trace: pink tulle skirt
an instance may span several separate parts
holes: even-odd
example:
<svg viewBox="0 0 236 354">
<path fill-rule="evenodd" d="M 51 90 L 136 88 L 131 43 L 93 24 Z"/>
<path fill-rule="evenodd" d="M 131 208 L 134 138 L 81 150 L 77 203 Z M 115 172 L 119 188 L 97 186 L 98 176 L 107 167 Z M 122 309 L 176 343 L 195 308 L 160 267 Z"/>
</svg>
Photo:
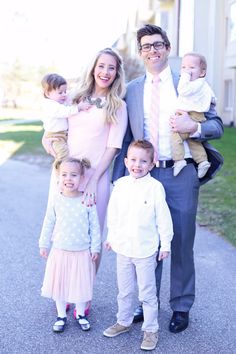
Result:
<svg viewBox="0 0 236 354">
<path fill-rule="evenodd" d="M 92 301 L 93 287 L 95 276 L 95 263 L 91 261 L 90 250 L 78 251 L 68 251 L 52 248 L 48 257 L 42 289 L 41 295 L 45 297 L 51 298 L 56 301 L 57 300 L 73 303 Z"/>
</svg>

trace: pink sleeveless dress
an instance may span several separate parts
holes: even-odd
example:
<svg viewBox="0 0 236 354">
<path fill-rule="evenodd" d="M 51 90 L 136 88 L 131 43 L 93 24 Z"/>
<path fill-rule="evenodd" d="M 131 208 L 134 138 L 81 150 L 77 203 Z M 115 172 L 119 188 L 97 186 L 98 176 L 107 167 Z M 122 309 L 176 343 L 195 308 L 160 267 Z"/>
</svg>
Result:
<svg viewBox="0 0 236 354">
<path fill-rule="evenodd" d="M 87 181 L 98 165 L 102 158 L 106 148 L 111 147 L 120 149 L 122 146 L 123 139 L 127 126 L 127 113 L 125 101 L 121 109 L 119 109 L 118 114 L 117 123 L 109 124 L 105 122 L 104 110 L 93 106 L 87 111 L 81 111 L 75 116 L 68 119 L 68 144 L 70 156 L 81 158 L 85 157 L 90 160 L 92 167 L 91 171 L 88 170 Z M 100 179 L 98 184 L 97 197 L 97 208 L 101 231 L 103 231 L 107 206 L 110 194 L 110 168 L 108 168 Z"/>
</svg>

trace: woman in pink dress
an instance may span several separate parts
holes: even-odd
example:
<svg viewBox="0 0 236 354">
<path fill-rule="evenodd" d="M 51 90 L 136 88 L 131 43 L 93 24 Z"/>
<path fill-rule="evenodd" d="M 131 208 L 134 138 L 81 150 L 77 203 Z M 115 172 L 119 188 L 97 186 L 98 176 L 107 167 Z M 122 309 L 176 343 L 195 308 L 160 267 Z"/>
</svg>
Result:
<svg viewBox="0 0 236 354">
<path fill-rule="evenodd" d="M 110 193 L 110 167 L 112 162 L 122 145 L 123 138 L 127 127 L 127 117 L 126 104 L 122 99 L 125 93 L 125 88 L 124 73 L 120 56 L 113 49 L 107 48 L 98 53 L 87 70 L 80 84 L 73 102 L 77 104 L 83 101 L 88 101 L 91 105 L 90 109 L 81 111 L 75 116 L 68 119 L 68 144 L 70 155 L 79 158 L 85 157 L 90 160 L 93 171 L 88 178 L 84 191 L 84 201 L 90 205 L 96 203 L 100 225 L 101 233 L 103 232 L 105 216 Z"/>
<path fill-rule="evenodd" d="M 101 232 L 103 234 L 105 216 L 110 193 L 110 171 L 111 163 L 121 147 L 123 139 L 127 126 L 127 114 L 126 105 L 123 99 L 125 92 L 125 82 L 123 66 L 121 57 L 112 48 L 105 48 L 97 53 L 97 54 L 91 62 L 80 82 L 73 99 L 74 104 L 84 101 L 91 103 L 89 109 L 79 111 L 76 115 L 68 119 L 68 144 L 70 157 L 81 158 L 85 157 L 89 159 L 92 167 L 87 175 L 81 188 L 84 192 L 84 202 L 91 206 L 96 202 Z M 49 139 L 44 136 L 42 142 L 46 151 L 55 157 L 51 144 L 54 139 Z M 55 187 L 55 179 L 50 186 L 49 197 Z"/>
</svg>

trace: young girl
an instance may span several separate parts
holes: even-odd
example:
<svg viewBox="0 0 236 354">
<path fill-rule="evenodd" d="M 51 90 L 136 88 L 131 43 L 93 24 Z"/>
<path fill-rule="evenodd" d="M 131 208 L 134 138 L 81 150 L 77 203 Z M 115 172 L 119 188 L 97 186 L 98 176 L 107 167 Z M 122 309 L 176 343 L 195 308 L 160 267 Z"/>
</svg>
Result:
<svg viewBox="0 0 236 354">
<path fill-rule="evenodd" d="M 48 205 L 39 241 L 40 255 L 46 259 L 48 256 L 42 290 L 42 296 L 51 298 L 55 301 L 58 315 L 57 319 L 53 327 L 53 332 L 63 332 L 66 324 L 66 303 L 75 303 L 76 309 L 76 320 L 82 330 L 90 330 L 90 325 L 85 313 L 86 303 L 92 299 L 95 270 L 95 262 L 101 249 L 101 240 L 99 223 L 97 215 L 96 206 L 88 206 L 82 203 L 82 193 L 78 191 L 80 179 L 84 172 L 84 167 L 89 168 L 90 164 L 88 160 L 84 159 L 67 158 L 63 160 L 55 162 L 55 169 L 59 176 L 59 191 L 54 197 Z M 51 239 L 53 244 L 49 256 L 48 255 Z"/>
</svg>

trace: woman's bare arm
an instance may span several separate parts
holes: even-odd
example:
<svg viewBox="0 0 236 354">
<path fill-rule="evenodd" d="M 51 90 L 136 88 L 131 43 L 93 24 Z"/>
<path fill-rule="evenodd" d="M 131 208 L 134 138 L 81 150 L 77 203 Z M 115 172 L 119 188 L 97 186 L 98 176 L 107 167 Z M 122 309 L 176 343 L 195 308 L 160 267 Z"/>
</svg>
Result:
<svg viewBox="0 0 236 354">
<path fill-rule="evenodd" d="M 84 191 L 84 201 L 87 205 L 91 205 L 96 204 L 96 200 L 97 186 L 99 180 L 104 173 L 111 164 L 115 156 L 119 150 L 120 149 L 114 148 L 106 148 L 106 149 L 103 155 L 99 164 L 88 182 L 86 187 Z"/>
</svg>

